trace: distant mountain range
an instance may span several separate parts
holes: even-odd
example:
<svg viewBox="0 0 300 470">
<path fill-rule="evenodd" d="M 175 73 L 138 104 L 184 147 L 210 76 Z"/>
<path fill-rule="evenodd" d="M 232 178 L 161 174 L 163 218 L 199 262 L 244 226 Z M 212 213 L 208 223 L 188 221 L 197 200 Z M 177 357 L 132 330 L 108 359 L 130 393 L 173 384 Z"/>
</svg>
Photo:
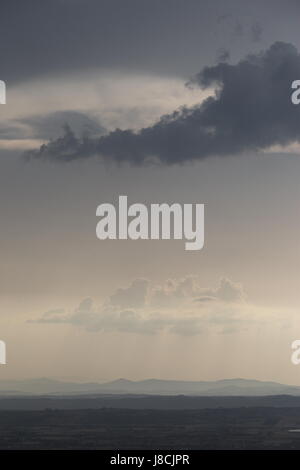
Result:
<svg viewBox="0 0 300 470">
<path fill-rule="evenodd" d="M 43 378 L 20 381 L 14 380 L 10 381 L 0 380 L 0 395 L 91 395 L 126 394 L 135 395 L 172 395 L 217 396 L 259 396 L 282 395 L 291 395 L 300 396 L 300 387 L 281 384 L 280 383 L 243 379 L 228 379 L 216 381 L 184 381 L 151 379 L 139 381 L 134 381 L 122 379 L 104 383 L 75 383 L 59 381 Z"/>
</svg>

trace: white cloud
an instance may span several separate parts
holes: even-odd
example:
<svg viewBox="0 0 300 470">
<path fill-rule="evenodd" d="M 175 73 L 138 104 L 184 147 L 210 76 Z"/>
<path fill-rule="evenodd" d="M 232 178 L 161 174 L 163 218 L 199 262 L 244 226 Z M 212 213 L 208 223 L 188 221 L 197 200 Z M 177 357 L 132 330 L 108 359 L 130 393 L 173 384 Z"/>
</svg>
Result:
<svg viewBox="0 0 300 470">
<path fill-rule="evenodd" d="M 179 335 L 197 335 L 210 330 L 220 333 L 234 332 L 238 329 L 243 329 L 257 320 L 257 312 L 244 301 L 245 295 L 241 286 L 225 278 L 221 279 L 218 286 L 210 289 L 201 287 L 198 279 L 194 276 L 188 276 L 178 280 L 168 280 L 161 285 L 153 285 L 146 279 L 136 279 L 127 287 L 118 288 L 111 296 L 106 299 L 100 307 L 95 306 L 92 298 L 86 298 L 71 313 L 66 313 L 62 310 L 49 311 L 33 322 L 44 323 L 65 323 L 84 328 L 88 331 L 111 331 L 128 332 L 144 334 L 153 334 L 163 331 Z"/>
<path fill-rule="evenodd" d="M 144 279 L 137 279 L 132 282 L 130 286 L 126 288 L 118 288 L 110 297 L 110 305 L 126 308 L 141 307 L 145 305 L 148 290 L 149 282 Z"/>
</svg>

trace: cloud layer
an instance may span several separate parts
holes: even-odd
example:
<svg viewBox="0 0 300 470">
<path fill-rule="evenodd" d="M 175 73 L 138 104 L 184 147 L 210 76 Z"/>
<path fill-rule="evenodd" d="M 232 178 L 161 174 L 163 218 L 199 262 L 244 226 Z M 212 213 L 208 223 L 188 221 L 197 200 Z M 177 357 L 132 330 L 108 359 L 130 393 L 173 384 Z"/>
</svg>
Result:
<svg viewBox="0 0 300 470">
<path fill-rule="evenodd" d="M 144 334 L 154 334 L 163 331 L 180 335 L 195 335 L 200 334 L 212 328 L 216 331 L 222 333 L 232 332 L 237 328 L 244 328 L 249 319 L 248 315 L 244 311 L 245 304 L 244 300 L 245 295 L 241 286 L 225 278 L 221 279 L 217 288 L 202 288 L 196 276 L 188 276 L 177 280 L 169 279 L 161 285 L 153 285 L 146 279 L 136 279 L 127 287 L 119 288 L 105 301 L 101 307 L 96 307 L 92 299 L 85 298 L 73 312 L 67 313 L 60 309 L 48 311 L 32 323 L 70 324 L 84 328 L 88 331 L 121 332 L 126 332 Z"/>
<path fill-rule="evenodd" d="M 225 156 L 239 154 L 243 152 L 263 150 L 275 145 L 286 145 L 300 140 L 299 120 L 300 116 L 300 108 L 291 104 L 291 82 L 300 77 L 300 55 L 293 45 L 277 41 L 267 50 L 257 55 L 251 55 L 234 65 L 223 62 L 211 67 L 206 67 L 187 84 L 205 89 L 215 87 L 215 96 L 206 99 L 198 105 L 191 107 L 183 107 L 170 114 L 162 116 L 155 124 L 137 131 L 117 129 L 99 138 L 78 138 L 69 127 L 63 136 L 27 153 L 27 158 L 48 159 L 59 161 L 70 161 L 98 156 L 106 160 L 119 163 L 126 162 L 136 165 L 142 165 L 154 160 L 164 164 L 172 164 L 204 159 L 213 156 Z"/>
</svg>

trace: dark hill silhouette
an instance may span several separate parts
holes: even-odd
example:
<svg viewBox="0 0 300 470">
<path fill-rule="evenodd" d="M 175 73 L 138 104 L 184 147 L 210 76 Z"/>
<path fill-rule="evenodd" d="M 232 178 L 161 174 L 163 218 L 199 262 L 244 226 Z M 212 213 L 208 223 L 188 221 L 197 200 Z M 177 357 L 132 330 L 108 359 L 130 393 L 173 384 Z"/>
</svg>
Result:
<svg viewBox="0 0 300 470">
<path fill-rule="evenodd" d="M 39 378 L 20 381 L 0 381 L 0 395 L 43 395 L 55 394 L 59 395 L 116 394 L 176 395 L 213 396 L 259 396 L 282 395 L 291 395 L 300 396 L 300 387 L 271 382 L 236 378 L 238 379 L 227 379 L 215 381 L 188 381 L 166 380 L 150 379 L 138 381 L 133 381 L 125 379 L 119 379 L 114 381 L 103 383 L 77 383 L 58 381 L 45 378 Z"/>
</svg>

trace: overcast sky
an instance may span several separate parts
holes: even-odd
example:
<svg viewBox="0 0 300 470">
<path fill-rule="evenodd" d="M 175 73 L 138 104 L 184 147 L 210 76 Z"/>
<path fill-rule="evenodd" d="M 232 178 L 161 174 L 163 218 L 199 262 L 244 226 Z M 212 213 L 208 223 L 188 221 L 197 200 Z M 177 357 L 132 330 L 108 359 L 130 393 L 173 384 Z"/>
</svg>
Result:
<svg viewBox="0 0 300 470">
<path fill-rule="evenodd" d="M 0 378 L 52 377 L 67 380 L 93 380 L 162 378 L 167 379 L 209 380 L 240 377 L 300 384 L 299 369 L 290 362 L 292 340 L 300 338 L 299 288 L 300 108 L 291 104 L 291 82 L 300 78 L 299 2 L 295 1 L 107 0 L 52 0 L 41 2 L 8 0 L 1 3 L 0 30 L 1 79 L 7 82 L 7 105 L 0 105 L 0 234 L 1 338 L 7 342 L 8 365 L 0 367 Z M 202 251 L 185 251 L 183 241 L 101 241 L 96 238 L 96 207 L 103 202 L 116 202 L 120 194 L 128 195 L 129 203 L 205 203 L 205 245 Z"/>
</svg>

